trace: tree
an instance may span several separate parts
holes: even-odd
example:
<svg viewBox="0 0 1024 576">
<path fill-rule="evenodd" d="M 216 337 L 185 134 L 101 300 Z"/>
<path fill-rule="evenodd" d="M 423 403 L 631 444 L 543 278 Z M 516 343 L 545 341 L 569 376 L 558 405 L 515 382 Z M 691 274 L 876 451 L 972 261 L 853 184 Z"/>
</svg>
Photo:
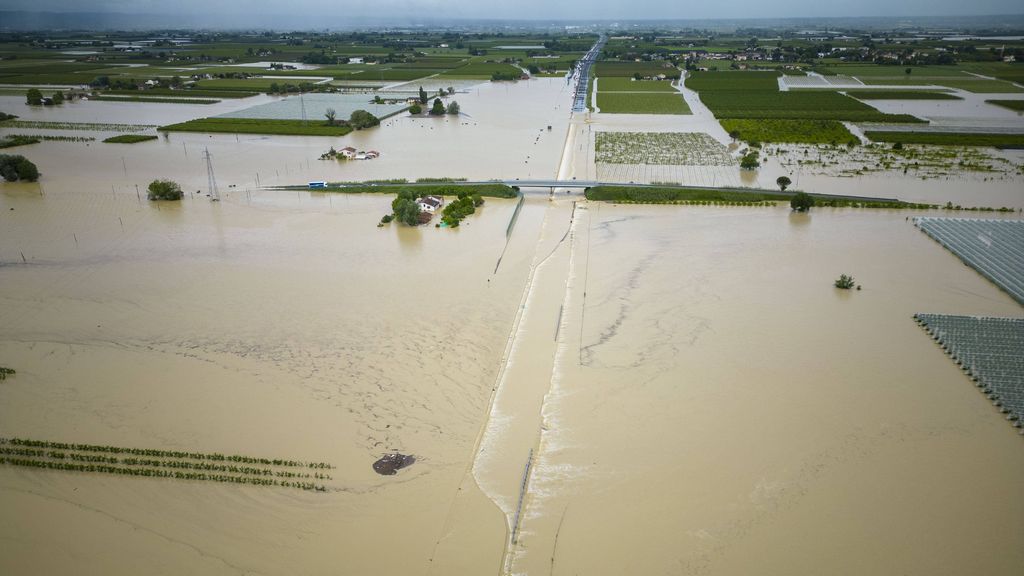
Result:
<svg viewBox="0 0 1024 576">
<path fill-rule="evenodd" d="M 410 226 L 415 226 L 419 224 L 419 218 L 421 210 L 415 200 L 417 194 L 410 190 L 402 190 L 396 196 L 392 203 L 392 207 L 394 218 L 400 222 Z"/>
<path fill-rule="evenodd" d="M 36 88 L 30 88 L 26 93 L 26 104 L 36 106 L 43 104 L 43 97 L 41 91 Z"/>
<path fill-rule="evenodd" d="M 790 204 L 792 210 L 799 212 L 807 212 L 815 205 L 815 201 L 813 197 L 806 193 L 802 192 L 797 192 L 791 200 Z"/>
<path fill-rule="evenodd" d="M 446 110 L 441 98 L 435 99 L 432 107 L 429 113 L 436 116 L 444 115 Z"/>
<path fill-rule="evenodd" d="M 728 133 L 730 137 L 734 142 L 740 138 L 741 134 L 739 130 L 733 130 Z"/>
<path fill-rule="evenodd" d="M 38 180 L 39 174 L 37 167 L 23 156 L 19 155 L 0 155 L 0 174 L 6 180 L 11 182 L 21 180 L 33 182 Z"/>
<path fill-rule="evenodd" d="M 748 170 L 753 170 L 760 167 L 759 156 L 758 151 L 752 151 L 742 157 L 740 164 L 741 169 Z"/>
<path fill-rule="evenodd" d="M 354 110 L 350 116 L 349 122 L 352 126 L 354 128 L 358 130 L 371 127 L 377 126 L 381 123 L 378 118 L 365 110 Z"/>
<path fill-rule="evenodd" d="M 428 95 L 426 91 L 424 90 L 422 86 L 420 86 L 419 91 L 419 98 L 420 104 L 424 105 L 427 104 L 428 100 Z"/>
<path fill-rule="evenodd" d="M 791 179 L 786 176 L 781 176 L 775 181 L 780 188 L 780 190 L 784 192 L 792 183 Z"/>
<path fill-rule="evenodd" d="M 460 115 L 460 107 L 457 101 L 453 101 L 448 104 L 446 112 L 450 115 Z"/>
<path fill-rule="evenodd" d="M 854 287 L 855 281 L 853 277 L 845 274 L 841 274 L 841 276 L 834 283 L 835 287 L 841 289 L 848 290 Z"/>
<path fill-rule="evenodd" d="M 175 182 L 168 180 L 162 180 L 158 179 L 151 182 L 148 187 L 148 192 L 147 196 L 149 200 L 154 201 L 162 200 L 175 201 L 181 200 L 183 195 L 180 186 Z"/>
<path fill-rule="evenodd" d="M 905 69 L 905 74 L 910 75 L 912 72 L 912 68 L 909 67 Z"/>
<path fill-rule="evenodd" d="M 63 104 L 64 100 L 64 95 L 62 91 L 58 91 L 53 94 L 52 99 L 54 104 L 57 105 Z"/>
<path fill-rule="evenodd" d="M 333 126 L 336 121 L 336 116 L 337 114 L 335 109 L 331 108 L 327 108 L 325 112 L 325 116 L 327 120 L 327 126 Z"/>
<path fill-rule="evenodd" d="M 409 113 L 414 115 L 418 115 L 422 113 L 422 107 L 418 104 L 413 104 L 408 109 Z"/>
</svg>

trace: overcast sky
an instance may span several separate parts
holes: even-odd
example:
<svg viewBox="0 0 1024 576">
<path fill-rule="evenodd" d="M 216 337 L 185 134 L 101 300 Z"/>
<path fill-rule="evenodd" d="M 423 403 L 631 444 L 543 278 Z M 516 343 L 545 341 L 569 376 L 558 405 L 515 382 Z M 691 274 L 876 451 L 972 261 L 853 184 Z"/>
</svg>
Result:
<svg viewBox="0 0 1024 576">
<path fill-rule="evenodd" d="M 1019 0 L 865 0 L 840 2 L 833 0 L 739 0 L 691 2 L 676 0 L 374 0 L 370 1 L 312 0 L 0 0 L 0 9 L 15 10 L 171 14 L 185 12 L 222 15 L 239 14 L 294 14 L 298 12 L 321 12 L 332 19 L 346 16 L 383 17 L 394 15 L 444 18 L 581 19 L 640 19 L 655 18 L 678 19 L 864 16 L 922 16 L 1024 14 L 1024 2 Z"/>
</svg>

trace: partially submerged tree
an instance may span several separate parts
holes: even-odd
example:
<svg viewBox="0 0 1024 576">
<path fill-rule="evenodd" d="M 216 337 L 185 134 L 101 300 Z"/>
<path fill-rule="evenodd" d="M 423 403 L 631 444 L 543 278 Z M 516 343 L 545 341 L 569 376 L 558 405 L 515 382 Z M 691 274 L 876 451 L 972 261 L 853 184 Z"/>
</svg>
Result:
<svg viewBox="0 0 1024 576">
<path fill-rule="evenodd" d="M 180 186 L 175 182 L 168 180 L 163 180 L 159 179 L 153 181 L 149 184 L 147 196 L 149 200 L 156 201 L 164 200 L 171 201 L 180 201 L 183 195 Z"/>
<path fill-rule="evenodd" d="M 0 175 L 7 181 L 13 182 L 21 180 L 33 182 L 38 180 L 39 174 L 37 167 L 23 156 L 19 155 L 0 155 Z"/>
<path fill-rule="evenodd" d="M 379 125 L 380 121 L 377 117 L 365 110 L 354 110 L 350 116 L 349 122 L 352 126 L 354 128 L 358 130 Z"/>
<path fill-rule="evenodd" d="M 813 197 L 804 192 L 797 192 L 790 201 L 791 209 L 798 212 L 807 212 L 815 205 L 815 201 Z"/>
<path fill-rule="evenodd" d="M 335 109 L 331 108 L 327 108 L 325 112 L 325 116 L 327 121 L 327 126 L 333 126 L 335 123 L 337 114 Z"/>
<path fill-rule="evenodd" d="M 63 92 L 58 91 L 53 94 L 52 98 L 53 104 L 58 105 L 63 104 L 65 98 Z"/>
<path fill-rule="evenodd" d="M 848 290 L 854 287 L 855 281 L 853 277 L 845 274 L 841 274 L 841 276 L 834 283 L 835 287 L 841 289 Z"/>
<path fill-rule="evenodd" d="M 744 155 L 740 162 L 741 169 L 748 170 L 753 170 L 760 167 L 759 154 L 757 151 L 751 151 L 745 155 Z"/>
<path fill-rule="evenodd" d="M 426 91 L 424 90 L 422 86 L 420 86 L 419 91 L 419 98 L 420 104 L 424 105 L 427 104 L 428 100 L 428 95 Z"/>
<path fill-rule="evenodd" d="M 781 176 L 776 180 L 776 184 L 780 187 L 780 190 L 784 192 L 792 183 L 791 179 L 786 176 Z"/>
<path fill-rule="evenodd" d="M 26 93 L 26 104 L 35 106 L 38 105 L 42 105 L 43 101 L 43 96 L 40 90 L 36 88 L 30 88 Z"/>
<path fill-rule="evenodd" d="M 414 115 L 418 115 L 422 113 L 422 107 L 418 104 L 414 104 L 410 106 L 408 110 L 410 114 Z"/>
<path fill-rule="evenodd" d="M 449 103 L 446 110 L 447 114 L 452 115 L 460 115 L 460 107 L 457 101 L 453 101 Z"/>
<path fill-rule="evenodd" d="M 429 113 L 437 116 L 444 115 L 446 110 L 441 98 L 434 99 L 433 105 Z"/>
<path fill-rule="evenodd" d="M 419 219 L 421 210 L 419 206 L 416 202 L 416 193 L 410 190 L 402 190 L 397 195 L 395 199 L 392 203 L 394 218 L 400 222 L 410 226 L 415 226 L 420 223 Z"/>
</svg>

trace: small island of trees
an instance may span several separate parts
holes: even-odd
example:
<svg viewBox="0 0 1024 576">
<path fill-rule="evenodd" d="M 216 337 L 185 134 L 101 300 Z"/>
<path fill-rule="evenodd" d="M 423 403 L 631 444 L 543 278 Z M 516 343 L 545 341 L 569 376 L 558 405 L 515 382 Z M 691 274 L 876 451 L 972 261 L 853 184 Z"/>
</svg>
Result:
<svg viewBox="0 0 1024 576">
<path fill-rule="evenodd" d="M 175 182 L 168 180 L 161 180 L 159 179 L 149 183 L 147 196 L 150 201 L 160 201 L 164 200 L 171 201 L 180 201 L 183 195 L 180 186 Z"/>
<path fill-rule="evenodd" d="M 19 155 L 0 155 L 0 173 L 7 182 L 23 181 L 34 182 L 38 180 L 40 174 L 35 164 L 30 161 L 23 156 Z"/>
<path fill-rule="evenodd" d="M 791 208 L 793 211 L 802 212 L 808 212 L 815 204 L 815 198 L 804 192 L 797 192 L 790 201 Z"/>
</svg>

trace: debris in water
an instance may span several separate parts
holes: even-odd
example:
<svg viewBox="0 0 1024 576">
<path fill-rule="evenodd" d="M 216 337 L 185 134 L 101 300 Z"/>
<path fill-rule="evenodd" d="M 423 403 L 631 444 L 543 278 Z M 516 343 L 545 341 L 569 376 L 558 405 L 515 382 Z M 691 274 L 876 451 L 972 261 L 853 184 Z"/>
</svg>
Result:
<svg viewBox="0 0 1024 576">
<path fill-rule="evenodd" d="M 415 461 L 415 457 L 411 455 L 405 455 L 398 453 L 393 453 L 385 455 L 372 464 L 374 471 L 382 475 L 392 475 L 396 474 L 398 470 L 412 465 Z"/>
</svg>

